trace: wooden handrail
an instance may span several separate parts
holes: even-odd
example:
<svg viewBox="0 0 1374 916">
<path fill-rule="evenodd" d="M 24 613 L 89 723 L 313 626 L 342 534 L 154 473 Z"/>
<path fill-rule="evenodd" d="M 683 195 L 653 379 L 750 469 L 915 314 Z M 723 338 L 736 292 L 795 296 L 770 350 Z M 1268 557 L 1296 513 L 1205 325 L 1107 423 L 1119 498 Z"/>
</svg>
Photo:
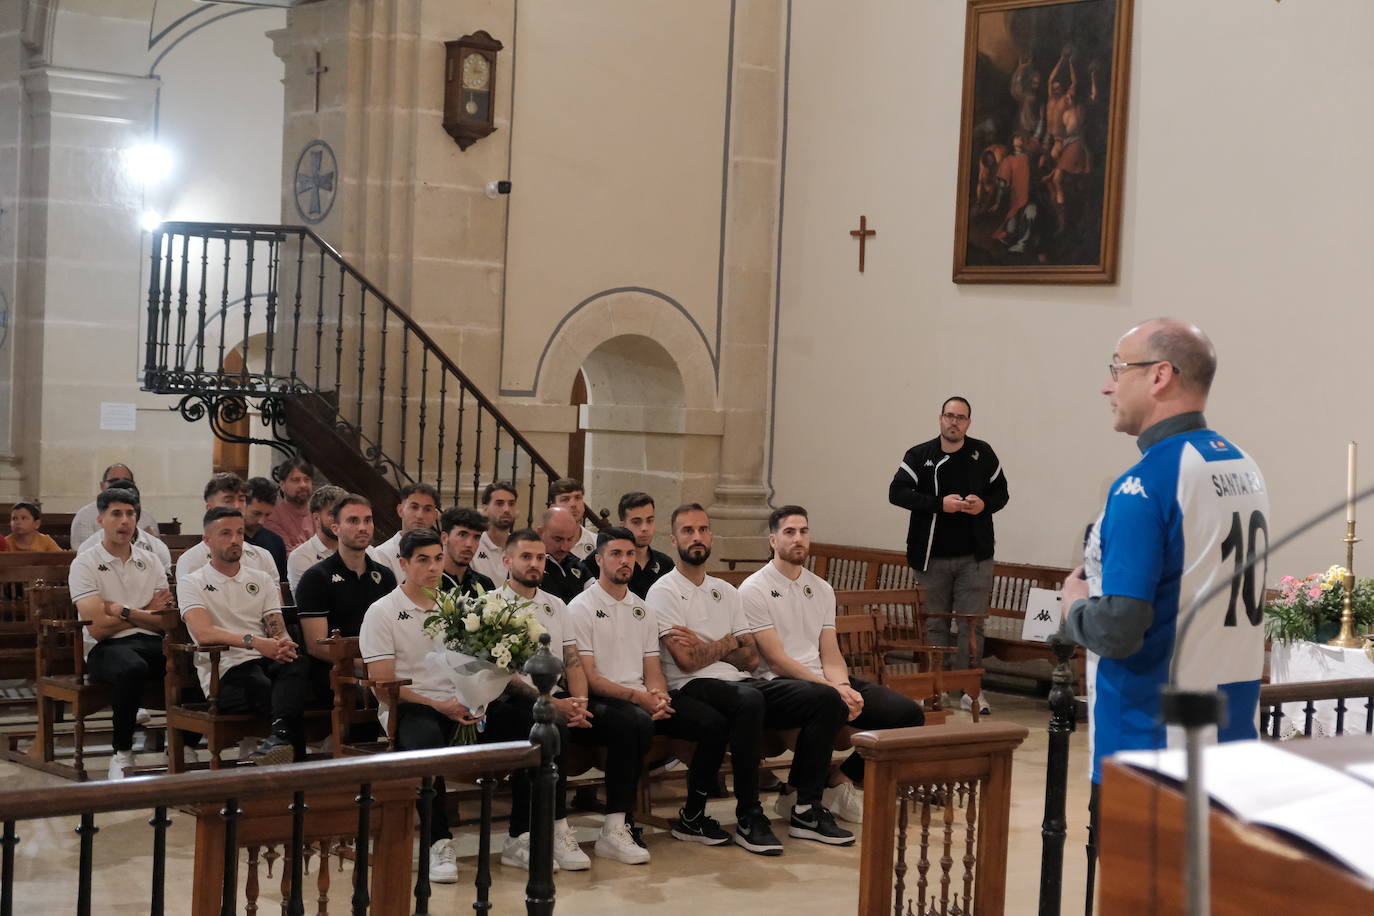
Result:
<svg viewBox="0 0 1374 916">
<path fill-rule="evenodd" d="M 412 751 L 216 771 L 205 770 L 173 775 L 141 777 L 0 793 L 0 821 L 72 816 L 82 814 L 198 803 L 216 799 L 250 797 L 357 785 L 395 779 L 420 778 L 437 775 L 460 778 L 539 766 L 540 748 L 528 742 L 503 742 L 467 747 Z"/>
<path fill-rule="evenodd" d="M 1329 700 L 1355 698 L 1374 698 L 1374 678 L 1357 678 L 1261 685 L 1260 691 L 1260 704 L 1264 706 L 1308 700 Z"/>
<path fill-rule="evenodd" d="M 935 749 L 953 747 L 965 756 L 973 756 L 998 750 L 1005 746 L 1018 747 L 1030 733 L 1026 727 L 1003 722 L 975 724 L 953 724 L 895 729 L 878 732 L 866 731 L 851 736 L 851 743 L 864 759 L 879 761 L 925 757 L 926 753 Z"/>
</svg>

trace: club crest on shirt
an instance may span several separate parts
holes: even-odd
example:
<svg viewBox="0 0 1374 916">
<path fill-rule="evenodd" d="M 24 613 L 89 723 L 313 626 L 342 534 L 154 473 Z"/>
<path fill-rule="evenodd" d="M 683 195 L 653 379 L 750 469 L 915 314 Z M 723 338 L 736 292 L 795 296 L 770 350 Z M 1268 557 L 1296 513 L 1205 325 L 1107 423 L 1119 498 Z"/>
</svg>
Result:
<svg viewBox="0 0 1374 916">
<path fill-rule="evenodd" d="M 803 593 L 806 598 L 811 598 L 813 595 L 813 590 L 810 585 L 806 585 L 803 589 Z"/>
<path fill-rule="evenodd" d="M 553 608 L 549 604 L 545 603 L 542 606 L 545 613 L 549 616 L 553 616 L 554 614 Z"/>
<path fill-rule="evenodd" d="M 651 572 L 655 574 L 659 573 L 659 564 L 656 560 L 651 568 Z"/>
<path fill-rule="evenodd" d="M 632 615 L 637 619 L 643 619 L 647 613 L 643 607 L 637 606 L 632 609 Z"/>
<path fill-rule="evenodd" d="M 582 569 L 575 567 L 570 570 L 570 572 L 574 577 L 579 578 L 582 576 Z"/>
<path fill-rule="evenodd" d="M 722 596 L 720 591 L 716 588 L 712 588 L 710 592 L 711 596 L 714 600 L 718 602 L 722 600 Z"/>
<path fill-rule="evenodd" d="M 248 581 L 250 582 L 245 583 L 245 588 L 249 595 L 257 595 L 259 591 L 259 587 L 256 582 Z"/>
<path fill-rule="evenodd" d="M 371 573 L 371 577 L 374 583 L 379 584 L 382 582 L 382 576 L 381 572 L 377 570 L 373 570 Z"/>
<path fill-rule="evenodd" d="M 146 569 L 146 565 L 144 561 L 136 558 L 134 561 L 134 565 L 140 570 Z"/>
</svg>

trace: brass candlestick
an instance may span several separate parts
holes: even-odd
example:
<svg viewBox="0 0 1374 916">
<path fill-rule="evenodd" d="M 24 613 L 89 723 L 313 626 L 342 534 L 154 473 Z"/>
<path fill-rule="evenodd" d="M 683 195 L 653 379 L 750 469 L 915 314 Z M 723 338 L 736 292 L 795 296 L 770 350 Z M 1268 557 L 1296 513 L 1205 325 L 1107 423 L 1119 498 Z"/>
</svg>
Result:
<svg viewBox="0 0 1374 916">
<path fill-rule="evenodd" d="M 1344 597 L 1340 631 L 1337 637 L 1328 642 L 1329 646 L 1351 649 L 1364 648 L 1364 638 L 1354 634 L 1353 594 L 1355 582 L 1353 566 L 1354 545 L 1361 540 L 1355 536 L 1355 520 L 1347 520 L 1347 533 L 1344 540 L 1347 546 L 1346 572 L 1343 578 Z"/>
</svg>

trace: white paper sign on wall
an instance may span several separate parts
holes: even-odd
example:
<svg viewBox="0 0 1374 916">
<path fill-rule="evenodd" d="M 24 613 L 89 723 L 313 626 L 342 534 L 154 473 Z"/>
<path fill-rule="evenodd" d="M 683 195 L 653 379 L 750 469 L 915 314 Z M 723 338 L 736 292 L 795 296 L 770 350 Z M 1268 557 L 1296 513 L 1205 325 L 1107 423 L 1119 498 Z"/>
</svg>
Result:
<svg viewBox="0 0 1374 916">
<path fill-rule="evenodd" d="M 102 402 L 100 412 L 100 430 L 136 431 L 136 405 L 132 403 Z"/>
<path fill-rule="evenodd" d="M 1032 588 L 1029 590 L 1021 638 L 1028 641 L 1045 642 L 1059 629 L 1061 618 L 1060 597 L 1056 590 Z"/>
</svg>

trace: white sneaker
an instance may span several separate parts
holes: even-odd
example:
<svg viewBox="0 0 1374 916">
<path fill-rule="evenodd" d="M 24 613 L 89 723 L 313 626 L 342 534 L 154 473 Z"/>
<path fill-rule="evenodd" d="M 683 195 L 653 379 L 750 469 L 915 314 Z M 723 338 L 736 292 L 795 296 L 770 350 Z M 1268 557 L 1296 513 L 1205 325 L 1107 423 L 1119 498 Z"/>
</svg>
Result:
<svg viewBox="0 0 1374 916">
<path fill-rule="evenodd" d="M 194 766 L 200 762 L 200 757 L 196 748 L 187 745 L 183 745 L 182 750 L 182 758 L 185 766 Z"/>
<path fill-rule="evenodd" d="M 126 751 L 115 751 L 112 755 L 110 762 L 107 778 L 113 780 L 124 778 L 126 770 L 139 766 L 133 750 Z"/>
<path fill-rule="evenodd" d="M 152 717 L 150 712 L 145 708 L 138 708 L 136 714 L 136 724 L 141 726 L 146 725 L 151 721 Z"/>
<path fill-rule="evenodd" d="M 636 844 L 627 825 L 622 823 L 612 827 L 604 827 L 594 846 L 594 852 L 599 857 L 608 858 L 630 865 L 647 864 L 650 860 L 650 852 Z"/>
<path fill-rule="evenodd" d="M 852 783 L 847 782 L 826 789 L 823 794 L 823 806 L 828 809 L 838 818 L 854 824 L 861 824 L 863 820 L 864 797 L 863 790 Z"/>
<path fill-rule="evenodd" d="M 501 856 L 501 864 L 520 868 L 528 871 L 530 866 L 530 836 L 528 832 L 515 836 L 509 836 L 505 839 Z M 554 872 L 560 871 L 560 867 L 555 857 L 553 868 Z M 557 841 L 555 837 L 555 846 Z"/>
<path fill-rule="evenodd" d="M 992 712 L 990 704 L 986 698 L 986 694 L 980 694 L 980 704 L 979 709 L 980 715 L 986 715 Z M 968 694 L 964 694 L 960 701 L 961 708 L 965 711 L 972 712 L 972 699 Z"/>
<path fill-rule="evenodd" d="M 591 864 L 590 857 L 580 848 L 573 830 L 566 820 L 555 821 L 553 849 L 556 868 L 572 871 L 588 870 Z"/>
<path fill-rule="evenodd" d="M 441 839 L 434 842 L 430 848 L 429 871 L 429 879 L 431 883 L 444 884 L 453 884 L 458 882 L 458 868 L 456 862 L 456 851 L 453 847 L 451 839 Z"/>
<path fill-rule="evenodd" d="M 237 754 L 237 761 L 245 761 L 256 749 L 260 739 L 253 737 L 245 737 L 239 742 Z"/>
</svg>

